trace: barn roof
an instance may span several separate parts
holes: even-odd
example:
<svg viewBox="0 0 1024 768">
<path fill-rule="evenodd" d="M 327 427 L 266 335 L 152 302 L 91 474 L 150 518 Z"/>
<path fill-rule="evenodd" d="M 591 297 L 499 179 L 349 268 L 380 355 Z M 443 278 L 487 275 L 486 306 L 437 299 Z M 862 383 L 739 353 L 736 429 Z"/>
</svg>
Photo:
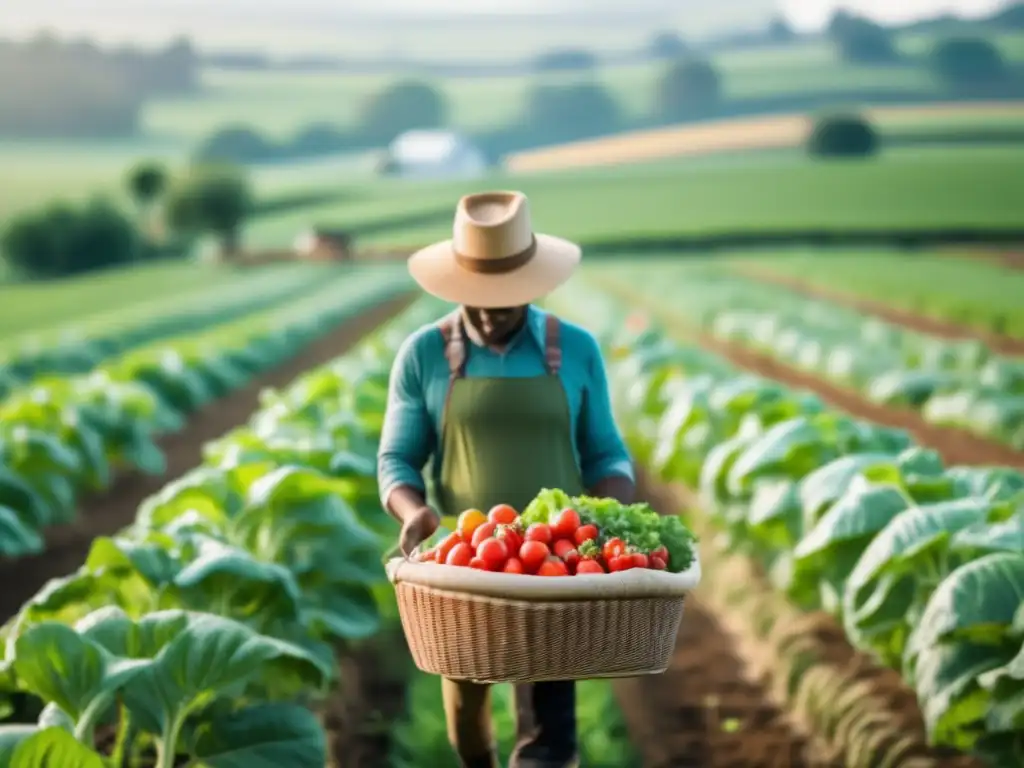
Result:
<svg viewBox="0 0 1024 768">
<path fill-rule="evenodd" d="M 392 156 L 404 162 L 434 162 L 448 158 L 454 155 L 459 149 L 469 144 L 463 135 L 453 131 L 443 130 L 413 130 L 402 134 L 393 141 L 389 149 Z"/>
</svg>

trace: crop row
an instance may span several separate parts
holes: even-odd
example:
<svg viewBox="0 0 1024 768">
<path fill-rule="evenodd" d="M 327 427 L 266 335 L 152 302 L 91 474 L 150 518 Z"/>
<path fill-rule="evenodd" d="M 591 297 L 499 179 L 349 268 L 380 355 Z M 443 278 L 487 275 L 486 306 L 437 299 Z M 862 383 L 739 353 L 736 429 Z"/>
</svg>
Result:
<svg viewBox="0 0 1024 768">
<path fill-rule="evenodd" d="M 586 322 L 601 321 L 598 331 L 612 361 L 613 394 L 636 458 L 666 479 L 699 490 L 702 507 L 712 518 L 729 548 L 761 563 L 776 586 L 804 608 L 826 610 L 842 624 L 851 643 L 898 670 L 915 689 L 932 741 L 988 756 L 996 766 L 1021 764 L 1024 750 L 1024 474 L 1006 468 L 945 467 L 935 453 L 914 445 L 902 431 L 853 419 L 829 410 L 817 397 L 740 371 L 702 349 L 677 345 L 656 327 L 629 318 L 629 308 L 601 293 L 577 288 L 555 297 L 556 307 L 587 308 Z"/>
<path fill-rule="evenodd" d="M 336 271 L 304 266 L 279 267 L 239 274 L 231 284 L 196 289 L 184 294 L 173 294 L 161 300 L 132 304 L 132 297 L 123 297 L 128 307 L 113 307 L 101 314 L 92 314 L 77 320 L 74 326 L 3 341 L 0 345 L 0 398 L 38 378 L 45 376 L 81 374 L 93 369 L 104 360 L 133 348 L 162 339 L 206 330 L 218 324 L 231 322 L 299 299 L 336 275 Z"/>
<path fill-rule="evenodd" d="M 794 367 L 859 391 L 874 403 L 918 409 L 926 420 L 938 425 L 960 427 L 1024 451 L 1024 360 L 996 355 L 979 341 L 954 341 L 929 336 L 826 302 L 737 275 L 713 265 L 682 264 L 659 266 L 659 280 L 640 283 L 635 269 L 630 273 L 613 265 L 603 272 L 603 277 L 642 289 L 646 300 L 667 306 L 720 339 L 739 343 L 767 354 Z"/>
<path fill-rule="evenodd" d="M 187 416 L 214 399 L 243 386 L 257 374 L 275 366 L 343 320 L 404 288 L 404 278 L 391 271 L 369 270 L 339 274 L 297 302 L 208 330 L 136 349 L 110 360 L 88 374 L 44 380 L 17 390 L 0 404 L 0 554 L 11 557 L 37 553 L 43 548 L 41 530 L 73 519 L 80 493 L 108 488 L 118 470 L 133 469 L 157 475 L 165 471 L 164 456 L 154 440 L 157 435 L 181 428 Z"/>
<path fill-rule="evenodd" d="M 0 766 L 33 764 L 43 753 L 59 754 L 62 768 L 100 768 L 110 762 L 116 765 L 258 765 L 321 768 L 327 762 L 325 734 L 310 707 L 333 683 L 336 645 L 373 635 L 380 625 L 379 595 L 388 593 L 381 562 L 383 513 L 377 501 L 374 458 L 385 401 L 394 337 L 384 333 L 343 358 L 303 376 L 284 392 L 269 392 L 251 422 L 209 446 L 203 464 L 142 503 L 134 524 L 117 536 L 97 539 L 81 569 L 44 587 L 4 629 L 6 651 L 0 679 L 9 695 L 29 693 L 44 704 L 36 724 L 0 727 Z M 406 331 L 434 309 L 421 305 L 395 322 Z"/>
</svg>

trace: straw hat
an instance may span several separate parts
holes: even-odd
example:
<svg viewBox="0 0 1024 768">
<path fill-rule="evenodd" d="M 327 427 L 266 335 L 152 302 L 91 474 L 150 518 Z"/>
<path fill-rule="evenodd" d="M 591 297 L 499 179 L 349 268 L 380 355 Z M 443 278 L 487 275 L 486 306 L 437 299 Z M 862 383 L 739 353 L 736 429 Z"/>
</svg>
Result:
<svg viewBox="0 0 1024 768">
<path fill-rule="evenodd" d="M 563 239 L 533 232 L 527 197 L 520 192 L 486 192 L 463 197 L 457 205 L 453 229 L 453 238 L 427 247 L 412 255 L 408 262 L 411 275 L 425 291 L 449 302 L 477 308 L 515 307 L 531 303 L 547 295 L 570 277 L 581 260 L 580 246 Z"/>
</svg>

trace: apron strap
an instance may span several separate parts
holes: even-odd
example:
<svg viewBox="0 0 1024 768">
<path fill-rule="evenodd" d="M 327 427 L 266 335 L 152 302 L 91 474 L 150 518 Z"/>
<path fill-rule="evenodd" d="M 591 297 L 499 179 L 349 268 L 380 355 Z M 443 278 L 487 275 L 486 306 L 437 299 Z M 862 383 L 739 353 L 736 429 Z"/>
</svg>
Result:
<svg viewBox="0 0 1024 768">
<path fill-rule="evenodd" d="M 545 342 L 545 364 L 550 375 L 557 375 L 560 370 L 562 362 L 562 352 L 560 340 L 560 322 L 558 318 L 551 314 L 546 315 Z"/>
<path fill-rule="evenodd" d="M 442 319 L 438 325 L 445 343 L 445 357 L 449 365 L 449 379 L 445 403 L 446 410 L 456 380 L 465 375 L 466 357 L 466 346 L 460 315 L 452 314 Z"/>
</svg>

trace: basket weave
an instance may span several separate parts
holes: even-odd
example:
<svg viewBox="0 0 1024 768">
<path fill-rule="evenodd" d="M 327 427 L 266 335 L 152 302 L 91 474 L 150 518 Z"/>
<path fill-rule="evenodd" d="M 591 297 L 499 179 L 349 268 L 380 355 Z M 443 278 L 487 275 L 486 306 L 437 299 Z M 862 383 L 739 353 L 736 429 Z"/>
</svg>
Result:
<svg viewBox="0 0 1024 768">
<path fill-rule="evenodd" d="M 632 597 L 625 578 L 616 590 L 590 589 L 587 595 L 571 599 L 568 593 L 579 592 L 581 577 L 550 579 L 490 574 L 444 566 L 406 564 L 402 579 L 396 577 L 400 567 L 388 567 L 395 585 L 402 624 L 415 664 L 423 671 L 452 679 L 491 683 L 570 680 L 655 674 L 665 671 L 671 658 L 683 613 L 685 595 L 678 587 L 653 594 L 651 587 Z M 482 592 L 495 592 L 493 576 L 515 580 L 514 598 L 493 594 L 478 594 L 422 582 L 431 580 L 445 582 L 465 580 L 467 588 Z M 615 581 L 623 573 L 585 578 Z M 490 589 L 468 581 L 474 578 L 490 580 Z M 558 590 L 555 581 L 564 583 L 561 595 L 542 594 Z M 447 578 L 416 579 L 423 574 Z M 525 593 L 537 592 L 536 598 L 523 599 Z"/>
</svg>

